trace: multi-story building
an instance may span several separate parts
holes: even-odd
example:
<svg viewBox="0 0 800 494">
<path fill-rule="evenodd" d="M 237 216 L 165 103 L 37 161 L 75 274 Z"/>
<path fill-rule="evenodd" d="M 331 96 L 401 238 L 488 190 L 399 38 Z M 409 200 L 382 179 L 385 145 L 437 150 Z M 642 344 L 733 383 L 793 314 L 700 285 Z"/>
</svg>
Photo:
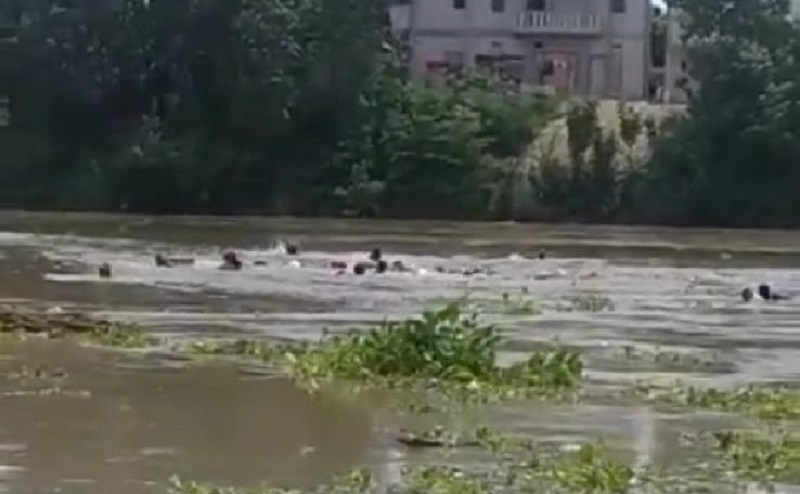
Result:
<svg viewBox="0 0 800 494">
<path fill-rule="evenodd" d="M 665 61 L 662 100 L 669 103 L 687 103 L 694 84 L 690 77 L 686 50 L 682 38 L 683 34 L 681 26 L 681 12 L 671 8 L 666 14 Z"/>
<path fill-rule="evenodd" d="M 391 9 L 392 26 L 407 38 L 411 47 L 411 72 L 421 78 L 431 77 L 445 69 L 490 66 L 527 84 L 550 87 L 560 92 L 606 98 L 633 100 L 647 99 L 649 94 L 650 36 L 653 8 L 649 0 L 397 0 Z"/>
</svg>

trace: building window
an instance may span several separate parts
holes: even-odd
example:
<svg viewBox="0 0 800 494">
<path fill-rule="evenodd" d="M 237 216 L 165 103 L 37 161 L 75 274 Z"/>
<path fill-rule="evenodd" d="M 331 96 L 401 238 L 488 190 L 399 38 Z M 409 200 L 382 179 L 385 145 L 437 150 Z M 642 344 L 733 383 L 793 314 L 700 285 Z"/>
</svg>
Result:
<svg viewBox="0 0 800 494">
<path fill-rule="evenodd" d="M 462 10 L 466 8 L 466 0 L 453 0 L 453 8 L 456 10 Z"/>
<path fill-rule="evenodd" d="M 527 0 L 526 5 L 526 10 L 531 11 L 544 11 L 546 8 L 546 0 Z"/>
<path fill-rule="evenodd" d="M 618 14 L 624 14 L 626 11 L 626 0 L 610 0 L 610 9 L 611 13 Z"/>
<path fill-rule="evenodd" d="M 496 13 L 500 13 L 504 11 L 505 9 L 505 0 L 491 0 L 491 8 L 492 12 Z"/>
</svg>

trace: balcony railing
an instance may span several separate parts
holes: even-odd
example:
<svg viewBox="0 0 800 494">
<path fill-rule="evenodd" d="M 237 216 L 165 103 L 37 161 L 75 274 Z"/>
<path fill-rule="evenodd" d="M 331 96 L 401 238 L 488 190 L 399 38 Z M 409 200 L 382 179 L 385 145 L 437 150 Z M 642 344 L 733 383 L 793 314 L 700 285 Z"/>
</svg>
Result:
<svg viewBox="0 0 800 494">
<path fill-rule="evenodd" d="M 602 33 L 603 25 L 603 19 L 599 14 L 589 13 L 558 13 L 538 11 L 530 11 L 520 14 L 517 19 L 516 32 L 520 34 L 598 35 Z"/>
</svg>

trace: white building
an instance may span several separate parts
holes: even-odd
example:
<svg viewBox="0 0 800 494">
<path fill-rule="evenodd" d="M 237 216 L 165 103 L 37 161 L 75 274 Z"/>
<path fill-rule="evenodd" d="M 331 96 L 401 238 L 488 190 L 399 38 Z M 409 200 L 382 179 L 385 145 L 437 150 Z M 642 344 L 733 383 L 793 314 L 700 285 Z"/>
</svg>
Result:
<svg viewBox="0 0 800 494">
<path fill-rule="evenodd" d="M 630 100 L 644 100 L 648 95 L 650 56 L 649 45 L 653 8 L 649 0 L 401 0 L 390 8 L 393 27 L 400 33 L 406 35 L 412 48 L 412 72 L 419 78 L 431 77 L 448 68 L 462 67 L 491 66 L 528 84 L 551 87 L 564 93 Z"/>
</svg>

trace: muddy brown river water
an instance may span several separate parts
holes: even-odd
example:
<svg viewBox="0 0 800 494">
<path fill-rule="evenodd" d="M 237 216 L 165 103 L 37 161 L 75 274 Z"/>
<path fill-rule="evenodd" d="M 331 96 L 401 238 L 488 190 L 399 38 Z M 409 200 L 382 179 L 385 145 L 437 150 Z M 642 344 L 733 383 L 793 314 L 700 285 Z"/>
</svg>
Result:
<svg viewBox="0 0 800 494">
<path fill-rule="evenodd" d="M 317 339 L 324 327 L 335 330 L 411 314 L 468 293 L 472 301 L 490 300 L 525 288 L 543 310 L 536 316 L 485 315 L 501 324 L 508 339 L 502 357 L 512 359 L 536 344 L 557 339 L 583 349 L 592 380 L 619 384 L 648 376 L 685 379 L 721 386 L 750 382 L 800 381 L 800 296 L 781 304 L 741 303 L 737 295 L 744 286 L 767 282 L 780 289 L 800 294 L 800 232 L 655 229 L 647 228 L 232 218 L 150 218 L 101 215 L 0 213 L 0 297 L 6 303 L 91 310 L 106 317 L 143 322 L 171 342 L 200 337 L 241 335 L 291 339 Z M 67 343 L 32 342 L 0 346 L 0 493 L 138 494 L 163 492 L 171 474 L 223 484 L 248 485 L 262 481 L 293 486 L 313 485 L 357 465 L 368 465 L 390 480 L 406 462 L 425 461 L 425 454 L 410 455 L 386 432 L 392 421 L 365 402 L 309 396 L 282 378 L 223 365 L 194 365 L 159 351 L 145 356 L 83 348 Z M 500 428 L 529 431 L 541 439 L 568 443 L 601 435 L 623 441 L 637 464 L 680 462 L 675 453 L 680 431 L 699 430 L 722 418 L 705 414 L 661 415 L 646 406 L 500 407 L 491 418 Z M 607 358 L 609 351 L 629 345 L 715 353 L 720 364 L 700 373 L 672 372 Z M 361 259 L 373 245 L 382 247 L 385 255 L 424 270 L 419 274 L 335 275 L 323 265 L 331 259 Z M 592 312 L 557 310 L 568 296 L 602 295 L 613 301 L 614 311 Z M 237 248 L 246 263 L 265 261 L 267 265 L 230 273 L 215 269 L 222 249 Z M 151 258 L 156 251 L 197 258 L 195 266 L 157 270 Z M 302 267 L 296 267 L 272 245 L 280 238 L 300 243 Z M 493 276 L 436 274 L 435 266 L 458 268 L 477 265 L 493 269 Z M 65 374 L 40 382 L 20 370 L 39 366 Z M 115 277 L 102 281 L 95 273 L 101 261 L 112 264 Z M 535 259 L 541 247 L 551 252 L 546 260 Z"/>
</svg>

